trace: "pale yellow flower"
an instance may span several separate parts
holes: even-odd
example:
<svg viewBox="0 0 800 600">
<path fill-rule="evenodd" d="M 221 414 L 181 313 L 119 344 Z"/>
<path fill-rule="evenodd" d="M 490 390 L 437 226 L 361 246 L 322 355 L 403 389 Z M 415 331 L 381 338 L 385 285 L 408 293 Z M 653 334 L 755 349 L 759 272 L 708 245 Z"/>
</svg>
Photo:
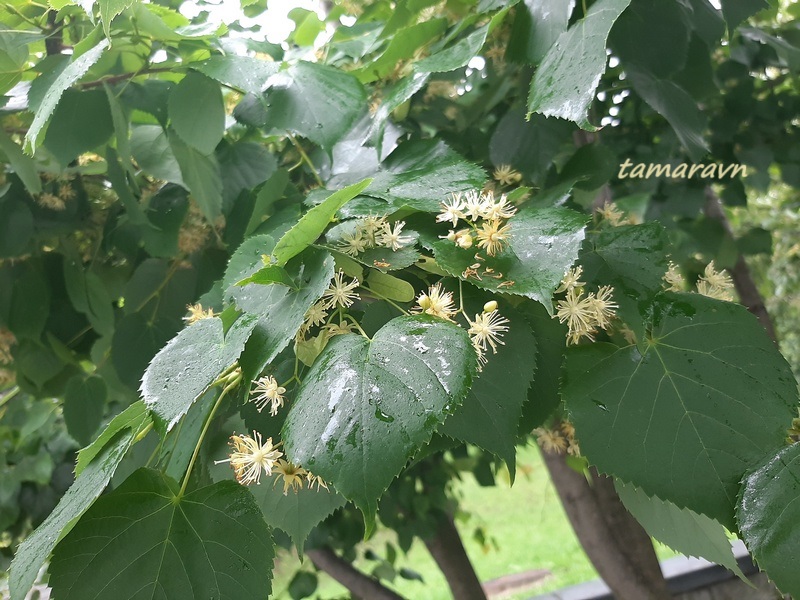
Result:
<svg viewBox="0 0 800 600">
<path fill-rule="evenodd" d="M 234 471 L 237 481 L 243 485 L 249 485 L 253 483 L 260 484 L 262 470 L 270 477 L 275 464 L 283 455 L 272 442 L 272 437 L 262 443 L 262 438 L 260 433 L 253 431 L 253 438 L 245 434 L 240 436 L 235 434 L 230 437 L 230 444 L 233 449 L 228 459 L 214 462 L 217 464 L 229 462 Z"/>
<path fill-rule="evenodd" d="M 322 300 L 313 305 L 306 311 L 305 316 L 304 325 L 308 328 L 323 324 L 327 318 L 328 315 L 325 304 Z"/>
<path fill-rule="evenodd" d="M 322 487 L 329 491 L 327 483 L 320 477 L 313 474 L 307 470 L 306 477 L 308 484 L 308 488 L 310 489 L 316 484 L 318 492 L 321 486 Z"/>
<path fill-rule="evenodd" d="M 501 220 L 494 220 L 482 223 L 481 228 L 477 231 L 478 247 L 485 249 L 489 256 L 493 256 L 502 251 L 510 236 L 511 227 L 507 224 L 501 226 Z"/>
<path fill-rule="evenodd" d="M 436 222 L 451 222 L 454 227 L 455 227 L 460 219 L 465 219 L 466 217 L 463 211 L 465 207 L 461 193 L 453 193 L 451 198 L 442 203 L 441 204 L 441 212 L 436 218 Z"/>
<path fill-rule="evenodd" d="M 705 296 L 721 300 L 730 301 L 734 301 L 734 296 L 732 292 L 734 285 L 732 280 L 725 270 L 720 271 L 716 271 L 713 260 L 705 268 L 704 275 L 700 277 L 697 283 L 697 292 Z"/>
<path fill-rule="evenodd" d="M 65 201 L 60 197 L 49 192 L 45 192 L 40 194 L 37 198 L 38 203 L 42 206 L 51 210 L 58 211 L 63 211 L 66 207 Z"/>
<path fill-rule="evenodd" d="M 283 395 L 287 390 L 283 387 L 278 385 L 277 380 L 272 376 L 264 376 L 253 382 L 257 385 L 249 394 L 253 396 L 252 401 L 256 406 L 260 413 L 270 403 L 270 415 L 275 416 L 280 408 L 284 405 L 284 399 Z"/>
<path fill-rule="evenodd" d="M 468 333 L 470 335 L 474 345 L 479 346 L 485 351 L 491 346 L 493 353 L 497 353 L 497 344 L 504 345 L 504 342 L 500 339 L 503 334 L 508 331 L 508 320 L 500 315 L 496 309 L 489 312 L 485 312 L 475 315 L 475 321 L 468 321 L 470 325 Z"/>
<path fill-rule="evenodd" d="M 16 338 L 10 330 L 4 328 L 0 328 L 0 364 L 9 364 L 13 362 L 13 357 L 11 353 L 11 349 L 17 342 Z"/>
<path fill-rule="evenodd" d="M 515 215 L 518 210 L 508 200 L 505 194 L 501 195 L 500 198 L 495 200 L 493 193 L 487 192 L 484 196 L 483 211 L 481 215 L 484 219 L 490 220 L 509 219 Z"/>
<path fill-rule="evenodd" d="M 329 287 L 323 294 L 322 298 L 327 299 L 325 302 L 325 308 L 332 308 L 338 305 L 343 308 L 350 307 L 356 299 L 360 299 L 359 293 L 353 292 L 359 285 L 359 280 L 354 278 L 350 283 L 344 283 L 343 279 L 344 275 L 344 271 L 340 270 L 334 275 L 334 279 Z"/>
<path fill-rule="evenodd" d="M 522 176 L 518 171 L 514 170 L 512 166 L 508 165 L 500 165 L 493 171 L 493 178 L 498 181 L 502 185 L 513 185 L 521 181 Z"/>
<path fill-rule="evenodd" d="M 448 320 L 452 320 L 452 317 L 456 314 L 457 310 L 454 304 L 452 292 L 442 290 L 441 283 L 437 283 L 430 287 L 427 293 L 422 293 L 418 296 L 417 301 L 418 307 L 414 309 L 414 312 L 420 312 Z"/>
<path fill-rule="evenodd" d="M 396 251 L 413 242 L 413 236 L 402 236 L 402 230 L 405 225 L 405 221 L 396 221 L 393 225 L 385 224 L 384 228 L 379 236 L 378 241 L 379 245 L 390 249 Z"/>
<path fill-rule="evenodd" d="M 595 311 L 595 319 L 598 326 L 603 329 L 607 328 L 611 321 L 615 316 L 615 311 L 619 306 L 611 299 L 613 290 L 612 286 L 601 286 L 595 295 L 589 294 L 588 299 L 590 300 Z"/>
<path fill-rule="evenodd" d="M 284 489 L 283 494 L 287 496 L 290 489 L 296 493 L 303 487 L 304 481 L 308 474 L 305 469 L 281 458 L 277 462 L 274 468 L 277 476 L 274 486 L 280 478 L 283 478 Z"/>
<path fill-rule="evenodd" d="M 334 323 L 329 324 L 325 326 L 325 330 L 328 334 L 331 337 L 339 335 L 343 335 L 353 333 L 354 329 L 352 325 L 349 321 L 341 321 L 338 324 Z"/>
<path fill-rule="evenodd" d="M 343 233 L 339 242 L 337 245 L 337 249 L 346 254 L 352 256 L 356 256 L 366 250 L 368 245 L 368 241 L 361 229 L 357 229 L 353 232 Z"/>
<path fill-rule="evenodd" d="M 630 222 L 625 218 L 625 214 L 620 210 L 614 202 L 608 202 L 602 207 L 596 209 L 596 213 L 604 220 L 609 222 L 613 226 L 617 226 L 627 224 Z"/>
<path fill-rule="evenodd" d="M 533 430 L 533 433 L 537 434 L 537 442 L 539 445 L 545 452 L 553 454 L 560 454 L 566 451 L 568 446 L 567 439 L 560 434 L 559 432 L 540 427 Z"/>
<path fill-rule="evenodd" d="M 583 271 L 582 266 L 571 267 L 564 276 L 558 288 L 556 288 L 555 293 L 559 293 L 572 290 L 572 289 L 581 287 L 585 285 L 585 283 L 579 280 Z"/>
<path fill-rule="evenodd" d="M 486 197 L 477 191 L 471 190 L 465 194 L 464 212 L 470 220 L 475 221 L 480 218 L 481 218 L 486 209 Z"/>
<path fill-rule="evenodd" d="M 568 324 L 568 343 L 577 344 L 581 337 L 587 337 L 593 339 L 592 335 L 596 324 L 596 309 L 591 299 L 583 296 L 582 292 L 577 287 L 568 291 L 565 298 L 559 301 L 556 306 L 557 311 L 556 315 L 560 322 Z"/>
<path fill-rule="evenodd" d="M 474 240 L 473 242 L 472 232 L 468 229 L 463 229 L 455 233 L 455 240 L 456 245 L 463 249 L 468 249 L 472 247 Z"/>
<path fill-rule="evenodd" d="M 182 319 L 189 325 L 190 325 L 200 320 L 214 317 L 215 315 L 212 309 L 204 310 L 201 304 L 187 305 L 187 310 L 190 314 Z"/>
<path fill-rule="evenodd" d="M 667 271 L 663 277 L 664 281 L 669 285 L 665 288 L 669 291 L 674 291 L 679 292 L 685 290 L 685 279 L 681 273 L 680 273 L 678 265 L 673 262 L 670 262 Z"/>
</svg>

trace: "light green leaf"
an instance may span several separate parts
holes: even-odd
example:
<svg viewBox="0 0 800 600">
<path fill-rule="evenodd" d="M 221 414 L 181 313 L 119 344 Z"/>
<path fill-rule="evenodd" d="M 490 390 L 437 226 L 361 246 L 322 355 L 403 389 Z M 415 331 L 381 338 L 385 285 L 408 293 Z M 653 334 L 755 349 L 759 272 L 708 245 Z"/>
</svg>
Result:
<svg viewBox="0 0 800 600">
<path fill-rule="evenodd" d="M 134 439 L 151 423 L 151 419 L 143 402 L 136 401 L 112 419 L 98 438 L 88 446 L 79 451 L 75 470 L 76 476 L 80 476 L 83 471 L 103 450 L 120 430 L 130 429 L 133 433 Z"/>
<path fill-rule="evenodd" d="M 616 481 L 615 488 L 625 507 L 644 528 L 648 534 L 678 552 L 687 556 L 699 557 L 726 567 L 744 581 L 749 583 L 739 567 L 724 527 L 718 522 L 688 509 L 682 509 L 657 497 L 650 497 L 637 487 Z"/>
<path fill-rule="evenodd" d="M 40 193 L 42 189 L 41 182 L 35 162 L 31 158 L 24 154 L 22 150 L 4 131 L 0 130 L 0 148 L 17 175 L 31 194 L 36 194 Z"/>
<path fill-rule="evenodd" d="M 35 151 L 39 135 L 55 109 L 64 91 L 85 74 L 99 59 L 103 52 L 109 45 L 108 39 L 103 39 L 94 47 L 76 58 L 66 66 L 47 89 L 39 105 L 25 138 L 25 148 L 31 154 Z"/>
<path fill-rule="evenodd" d="M 395 318 L 379 330 L 371 340 L 355 335 L 341 335 L 332 339 L 306 375 L 282 430 L 286 453 L 296 462 L 332 483 L 341 494 L 353 501 L 364 512 L 368 532 L 373 528 L 378 498 L 416 450 L 429 440 L 437 427 L 462 401 L 469 389 L 476 364 L 476 358 L 466 331 L 454 324 L 427 315 Z"/>
<path fill-rule="evenodd" d="M 636 92 L 657 112 L 665 118 L 674 130 L 684 148 L 694 161 L 700 161 L 708 151 L 709 147 L 703 136 L 707 125 L 706 117 L 688 93 L 676 84 L 670 81 L 657 79 L 642 70 L 629 67 L 626 71 Z"/>
<path fill-rule="evenodd" d="M 338 210 L 342 208 L 345 204 L 365 190 L 372 183 L 372 179 L 366 179 L 358 183 L 351 185 L 332 194 L 324 201 L 307 212 L 278 242 L 272 252 L 273 259 L 277 265 L 282 266 L 317 240 L 331 222 Z"/>
<path fill-rule="evenodd" d="M 225 109 L 220 84 L 196 71 L 189 71 L 185 77 L 170 91 L 168 103 L 168 112 L 172 127 L 184 142 L 204 155 L 211 155 L 224 135 L 225 123 Z"/>
<path fill-rule="evenodd" d="M 228 55 L 226 56 L 214 56 L 202 63 L 192 67 L 223 84 L 233 87 L 245 93 L 256 95 L 261 95 L 267 85 L 267 80 L 279 71 L 280 62 L 268 61 L 246 56 Z"/>
<path fill-rule="evenodd" d="M 108 597 L 128 600 L 145 596 L 169 598 L 193 597 L 228 598 L 266 598 L 270 593 L 274 551 L 271 535 L 251 494 L 245 487 L 231 481 L 220 482 L 180 496 L 174 481 L 153 470 L 141 469 L 132 474 L 119 488 L 100 498 L 56 548 L 50 567 L 50 583 L 55 596 L 67 600 Z"/>
<path fill-rule="evenodd" d="M 124 10 L 140 0 L 98 0 L 100 14 L 100 18 L 102 22 L 104 32 L 107 37 L 110 37 L 110 27 L 112 20 Z"/>
<path fill-rule="evenodd" d="M 552 295 L 567 270 L 575 261 L 584 236 L 585 216 L 566 208 L 527 208 L 522 209 L 510 220 L 511 234 L 509 245 L 496 256 L 486 258 L 484 265 L 493 269 L 495 274 L 502 274 L 502 279 L 484 276 L 479 279 L 472 277 L 464 279 L 477 287 L 489 290 L 525 296 L 540 302 L 552 313 Z M 444 239 L 433 243 L 436 262 L 453 277 L 460 277 L 475 261 L 476 248 L 462 249 L 451 241 Z M 513 281 L 512 286 L 503 282 Z"/>
<path fill-rule="evenodd" d="M 175 158 L 180 168 L 181 176 L 185 187 L 189 190 L 207 219 L 212 222 L 221 214 L 223 198 L 222 196 L 223 186 L 219 165 L 214 155 L 206 156 L 193 147 L 186 144 L 176 135 L 169 135 L 169 143 Z"/>
<path fill-rule="evenodd" d="M 293 289 L 297 289 L 296 284 L 289 275 L 285 268 L 274 265 L 270 265 L 260 269 L 254 274 L 236 283 L 237 286 L 243 286 L 252 283 L 262 285 L 279 284 Z"/>
<path fill-rule="evenodd" d="M 85 378 L 78 376 L 72 378 L 67 384 L 64 394 L 63 415 L 67 430 L 72 437 L 82 445 L 87 445 L 90 441 L 101 423 L 107 395 L 107 389 L 103 379 L 96 376 Z"/>
<path fill-rule="evenodd" d="M 489 27 L 489 23 L 478 28 L 451 46 L 415 63 L 414 68 L 418 73 L 433 72 L 447 72 L 464 67 L 479 53 L 485 42 Z"/>
<path fill-rule="evenodd" d="M 223 321 L 217 317 L 202 319 L 183 330 L 174 338 L 153 358 L 142 379 L 141 391 L 143 399 L 156 418 L 156 423 L 167 432 L 178 422 L 199 395 L 203 393 L 220 374 L 238 359 L 257 321 L 257 317 L 245 314 L 238 318 L 227 332 L 223 334 Z"/>
<path fill-rule="evenodd" d="M 411 302 L 415 296 L 415 291 L 412 285 L 406 281 L 384 273 L 378 270 L 371 270 L 367 278 L 367 284 L 370 290 L 386 298 L 399 302 Z"/>
<path fill-rule="evenodd" d="M 607 61 L 606 46 L 607 38 L 613 24 L 632 0 L 599 0 L 590 7 L 585 17 L 560 36 L 548 51 L 536 72 L 531 83 L 528 104 L 529 112 L 559 117 L 575 122 L 582 128 L 592 131 L 597 130 L 588 120 L 588 110 L 593 100 Z"/>
<path fill-rule="evenodd" d="M 800 594 L 800 575 L 798 549 L 800 545 L 800 531 L 797 527 L 798 511 L 798 482 L 800 478 L 800 444 L 795 443 L 771 456 L 745 477 L 736 512 L 737 521 L 744 541 L 761 569 L 765 570 L 770 578 L 783 593 L 796 597 Z"/>
<path fill-rule="evenodd" d="M 111 87 L 104 83 L 104 87 L 109 105 L 115 134 L 117 152 L 123 163 L 125 169 L 130 173 L 132 177 L 136 174 L 131 161 L 132 154 L 129 133 L 128 118 L 124 111 L 120 102 Z"/>
<path fill-rule="evenodd" d="M 795 413 L 797 385 L 787 364 L 754 316 L 742 306 L 693 294 L 664 293 L 649 307 L 648 337 L 636 346 L 618 347 L 607 342 L 569 348 L 561 392 L 575 426 L 583 454 L 602 471 L 642 488 L 646 492 L 710 517 L 734 531 L 733 514 L 741 479 L 747 471 L 784 444 L 785 431 Z"/>
<path fill-rule="evenodd" d="M 113 437 L 113 443 L 104 444 L 96 456 L 80 473 L 73 484 L 61 499 L 56 507 L 36 530 L 23 541 L 18 550 L 11 565 L 9 581 L 11 600 L 23 600 L 35 581 L 39 570 L 46 561 L 59 539 L 70 531 L 79 517 L 88 509 L 105 488 L 123 457 L 133 442 L 134 433 L 131 429 Z"/>
<path fill-rule="evenodd" d="M 290 536 L 299 553 L 302 554 L 305 541 L 312 530 L 329 515 L 347 503 L 346 499 L 334 490 L 316 489 L 312 490 L 304 488 L 296 493 L 292 492 L 284 494 L 280 481 L 277 486 L 268 484 L 251 487 L 254 497 L 263 514 L 264 519 L 270 526 L 282 530 Z"/>
<path fill-rule="evenodd" d="M 487 362 L 479 376 L 474 382 L 461 407 L 447 419 L 438 432 L 460 441 L 476 445 L 496 455 L 505 461 L 513 479 L 515 471 L 516 443 L 518 426 L 523 406 L 536 369 L 537 349 L 536 339 L 521 313 L 502 303 L 498 312 L 509 320 L 507 332 L 503 335 L 495 353 L 490 349 L 486 351 Z M 473 294 L 474 300 L 467 302 L 467 308 L 471 317 L 480 312 L 484 303 L 490 296 L 486 294 Z"/>
<path fill-rule="evenodd" d="M 268 107 L 265 126 L 276 130 L 293 132 L 305 137 L 326 149 L 330 150 L 336 142 L 344 136 L 362 113 L 366 110 L 366 94 L 364 88 L 353 75 L 329 66 L 301 61 L 269 79 L 271 85 L 266 100 Z"/>
<path fill-rule="evenodd" d="M 425 46 L 445 31 L 447 24 L 445 19 L 438 18 L 419 23 L 402 29 L 391 35 L 385 51 L 377 58 L 354 72 L 362 83 L 368 83 L 385 78 L 395 69 L 401 61 L 411 59 L 419 49 Z"/>
</svg>

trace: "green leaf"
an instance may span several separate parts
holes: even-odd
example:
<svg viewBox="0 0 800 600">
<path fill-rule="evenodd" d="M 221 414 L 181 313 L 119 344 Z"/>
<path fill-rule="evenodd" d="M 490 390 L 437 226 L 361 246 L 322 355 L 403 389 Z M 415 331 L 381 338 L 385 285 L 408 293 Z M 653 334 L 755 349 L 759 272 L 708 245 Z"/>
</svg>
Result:
<svg viewBox="0 0 800 600">
<path fill-rule="evenodd" d="M 31 158 L 24 154 L 22 150 L 4 131 L 0 131 L 0 148 L 15 172 L 25 186 L 29 193 L 34 194 L 40 193 L 42 189 L 41 182 L 35 162 Z"/>
<path fill-rule="evenodd" d="M 112 20 L 124 10 L 128 8 L 139 0 L 98 0 L 100 14 L 100 18 L 102 22 L 105 35 L 110 38 L 110 27 Z"/>
<path fill-rule="evenodd" d="M 447 72 L 464 67 L 479 53 L 485 42 L 489 27 L 489 23 L 478 28 L 451 46 L 415 63 L 413 68 L 418 72 L 422 73 L 429 72 Z"/>
<path fill-rule="evenodd" d="M 667 252 L 671 247 L 667 233 L 659 223 L 652 222 L 640 225 L 627 225 L 603 228 L 599 234 L 588 237 L 581 252 L 580 262 L 584 269 L 583 279 L 602 285 L 613 285 L 613 300 L 619 304 L 617 315 L 641 338 L 643 334 L 643 318 L 640 307 L 649 304 L 663 288 L 663 277 L 668 267 Z"/>
<path fill-rule="evenodd" d="M 235 283 L 236 286 L 243 286 L 252 283 L 262 285 L 279 284 L 296 290 L 297 286 L 288 273 L 285 268 L 274 265 L 270 265 L 258 270 L 257 272 L 250 276 Z"/>
<path fill-rule="evenodd" d="M 124 317 L 117 323 L 112 340 L 111 359 L 118 376 L 123 383 L 133 389 L 138 387 L 142 376 L 151 360 L 155 355 L 170 339 L 180 326 L 171 319 L 162 317 L 153 319 L 141 313 L 135 312 Z"/>
<path fill-rule="evenodd" d="M 548 51 L 536 72 L 531 83 L 528 104 L 528 111 L 575 121 L 581 128 L 593 131 L 597 129 L 588 120 L 588 110 L 594 98 L 596 90 L 606 66 L 606 41 L 612 25 L 629 4 L 631 0 L 599 0 L 590 7 L 585 17 L 560 36 Z"/>
<path fill-rule="evenodd" d="M 267 98 L 266 127 L 281 131 L 289 131 L 301 135 L 328 150 L 346 133 L 366 108 L 366 94 L 363 87 L 353 75 L 325 65 L 300 61 L 288 69 L 273 76 L 270 81 L 271 85 Z"/>
<path fill-rule="evenodd" d="M 372 181 L 365 194 L 386 200 L 396 209 L 408 207 L 427 212 L 439 212 L 441 203 L 453 192 L 463 192 L 476 189 L 481 189 L 486 178 L 484 171 L 479 167 L 469 162 L 441 141 L 427 140 L 420 140 L 402 144 L 381 166 L 381 170 L 375 174 Z"/>
<path fill-rule="evenodd" d="M 216 153 L 222 178 L 223 190 L 223 210 L 226 214 L 230 212 L 241 192 L 252 189 L 269 179 L 277 171 L 277 160 L 263 145 L 250 142 L 238 142 L 231 144 L 223 144 Z"/>
<path fill-rule="evenodd" d="M 618 347 L 604 342 L 568 348 L 562 395 L 575 425 L 583 454 L 599 469 L 642 488 L 646 492 L 717 520 L 733 531 L 733 514 L 740 481 L 746 472 L 783 444 L 787 424 L 791 422 L 797 401 L 797 386 L 789 367 L 754 316 L 742 306 L 693 294 L 661 294 L 650 308 L 649 337 L 637 346 Z"/>
<path fill-rule="evenodd" d="M 584 236 L 585 216 L 566 208 L 527 208 L 522 209 L 510 220 L 511 236 L 508 246 L 497 255 L 486 259 L 484 265 L 494 269 L 494 274 L 502 274 L 502 280 L 484 276 L 479 279 L 472 277 L 465 280 L 477 287 L 489 290 L 525 296 L 540 302 L 552 313 L 552 295 L 567 270 L 575 261 Z M 462 249 L 447 239 L 434 242 L 433 246 L 437 263 L 452 276 L 461 277 L 462 273 L 475 262 L 476 248 Z M 513 281 L 513 285 L 503 285 L 509 281 Z"/>
<path fill-rule="evenodd" d="M 365 190 L 371 183 L 372 179 L 366 179 L 358 183 L 351 185 L 332 194 L 324 201 L 307 212 L 277 243 L 272 253 L 273 259 L 278 266 L 283 266 L 293 257 L 315 242 L 321 235 L 330 223 L 338 210 L 342 208 L 345 204 Z"/>
<path fill-rule="evenodd" d="M 334 485 L 338 491 L 357 505 L 364 512 L 368 532 L 372 529 L 378 498 L 416 450 L 428 441 L 437 427 L 461 402 L 469 390 L 476 365 L 476 358 L 466 331 L 454 324 L 427 316 L 412 316 L 394 319 L 378 331 L 371 341 L 357 335 L 341 335 L 332 339 L 306 375 L 282 430 L 286 453 L 290 458 Z"/>
<path fill-rule="evenodd" d="M 89 444 L 102 421 L 107 395 L 107 390 L 104 380 L 99 377 L 93 376 L 88 378 L 74 377 L 68 382 L 64 393 L 63 415 L 69 434 L 83 446 Z"/>
<path fill-rule="evenodd" d="M 169 143 L 175 158 L 180 167 L 181 176 L 184 186 L 189 190 L 208 220 L 212 222 L 221 214 L 223 199 L 222 195 L 223 187 L 219 164 L 214 156 L 206 156 L 194 148 L 184 143 L 178 136 L 169 135 Z"/>
<path fill-rule="evenodd" d="M 703 136 L 707 125 L 706 117 L 688 93 L 676 84 L 670 81 L 656 79 L 646 72 L 630 67 L 626 71 L 636 92 L 657 112 L 667 120 L 690 157 L 697 163 L 709 151 L 709 147 Z"/>
<path fill-rule="evenodd" d="M 85 315 L 94 329 L 101 335 L 109 335 L 113 333 L 114 327 L 114 314 L 111 299 L 101 279 L 94 273 L 84 270 L 77 260 L 65 258 L 63 263 L 66 290 L 74 308 Z"/>
<path fill-rule="evenodd" d="M 276 485 L 268 483 L 250 488 L 263 514 L 264 520 L 272 527 L 280 529 L 289 535 L 297 549 L 298 553 L 302 554 L 305 541 L 314 527 L 339 508 L 345 505 L 347 501 L 342 495 L 333 490 L 328 491 L 323 488 L 318 490 L 305 489 L 295 492 L 284 493 L 279 479 Z"/>
<path fill-rule="evenodd" d="M 224 135 L 225 123 L 225 110 L 220 84 L 197 71 L 189 71 L 185 77 L 171 90 L 168 102 L 168 112 L 172 127 L 185 143 L 194 148 L 204 155 L 211 155 Z"/>
<path fill-rule="evenodd" d="M 384 247 L 374 247 L 368 249 L 351 258 L 366 266 L 385 272 L 403 269 L 415 263 L 421 257 L 416 247 L 417 233 L 411 230 L 403 229 L 402 234 L 412 239 L 408 244 L 397 250 Z M 341 244 L 345 234 L 354 234 L 359 225 L 360 219 L 350 219 L 331 228 L 326 234 L 326 248 L 341 254 Z M 385 204 L 383 210 L 378 212 L 385 212 Z"/>
<path fill-rule="evenodd" d="M 407 27 L 392 34 L 385 51 L 377 58 L 354 72 L 362 83 L 368 83 L 385 78 L 395 69 L 401 61 L 413 58 L 417 51 L 429 43 L 444 32 L 448 22 L 444 19 L 439 18 L 430 20 Z"/>
<path fill-rule="evenodd" d="M 55 109 L 64 91 L 85 74 L 91 66 L 95 64 L 109 44 L 108 39 L 103 39 L 94 47 L 71 61 L 55 79 L 44 94 L 35 114 L 33 121 L 26 134 L 25 141 L 25 148 L 32 154 L 35 150 L 38 137 L 47 122 Z"/>
<path fill-rule="evenodd" d="M 116 436 L 98 452 L 96 459 L 87 464 L 77 478 L 42 524 L 22 542 L 11 565 L 9 581 L 11 600 L 23 600 L 37 578 L 38 572 L 49 556 L 59 539 L 70 531 L 79 517 L 88 509 L 105 488 L 123 457 L 133 442 L 134 434 L 130 429 Z"/>
<path fill-rule="evenodd" d="M 192 67 L 223 84 L 233 87 L 245 93 L 261 95 L 267 85 L 267 80 L 279 71 L 280 62 L 268 61 L 246 56 L 228 55 L 226 56 L 214 56 L 202 63 Z"/>
<path fill-rule="evenodd" d="M 739 566 L 724 528 L 720 523 L 688 509 L 682 509 L 673 504 L 656 497 L 650 497 L 637 487 L 616 481 L 614 486 L 625 507 L 644 528 L 648 534 L 683 555 L 703 558 L 727 568 L 744 581 L 749 583 Z"/>
<path fill-rule="evenodd" d="M 487 362 L 479 376 L 473 383 L 470 390 L 461 407 L 449 417 L 438 431 L 457 440 L 476 445 L 502 458 L 507 464 L 513 478 L 515 470 L 515 443 L 522 407 L 527 398 L 528 390 L 536 369 L 537 348 L 536 339 L 521 314 L 505 303 L 500 305 L 499 313 L 509 320 L 509 330 L 501 337 L 503 345 L 499 345 L 496 355 L 491 350 L 486 351 Z M 483 303 L 490 296 L 481 294 L 479 302 L 468 302 L 469 315 L 480 311 Z"/>
<path fill-rule="evenodd" d="M 371 270 L 367 278 L 367 284 L 370 290 L 385 298 L 399 302 L 410 302 L 414 300 L 415 295 L 415 291 L 412 285 L 406 281 L 384 273 L 378 270 Z"/>
<path fill-rule="evenodd" d="M 88 446 L 79 451 L 75 469 L 76 477 L 80 475 L 115 437 L 121 431 L 130 429 L 134 437 L 138 436 L 152 421 L 143 401 L 136 401 L 112 419 L 98 438 Z"/>
<path fill-rule="evenodd" d="M 393 111 L 406 102 L 426 84 L 431 74 L 415 72 L 410 76 L 399 81 L 384 93 L 382 100 L 371 122 L 367 138 L 374 140 L 379 153 L 383 151 L 383 139 L 386 123 Z"/>
<path fill-rule="evenodd" d="M 71 90 L 65 91 L 52 116 L 45 137 L 44 145 L 58 160 L 62 166 L 66 166 L 82 153 L 96 148 L 106 142 L 114 131 L 113 122 L 107 97 L 103 90 L 97 89 L 80 92 Z"/>
<path fill-rule="evenodd" d="M 575 5 L 574 0 L 526 0 L 517 4 L 515 18 L 508 47 L 506 51 L 506 58 L 519 62 L 537 64 L 543 59 L 548 51 L 561 34 L 567 31 L 569 18 Z"/>
<path fill-rule="evenodd" d="M 107 597 L 130 599 L 146 596 L 170 598 L 191 597 L 209 597 L 227 599 L 247 597 L 264 598 L 270 593 L 274 551 L 270 533 L 249 491 L 235 482 L 220 482 L 191 492 L 183 496 L 178 494 L 175 482 L 152 470 L 140 469 L 130 476 L 118 489 L 100 498 L 56 548 L 50 567 L 50 583 L 55 595 L 65 600 Z"/>
<path fill-rule="evenodd" d="M 245 375 L 251 379 L 256 378 L 266 365 L 273 360 L 294 337 L 304 321 L 305 313 L 322 295 L 334 274 L 333 260 L 326 251 L 310 249 L 288 263 L 286 269 L 295 284 L 295 289 L 284 286 L 249 284 L 245 286 L 229 288 L 228 292 L 242 310 L 256 314 L 259 319 L 240 360 Z"/>
<path fill-rule="evenodd" d="M 183 330 L 158 353 L 148 367 L 142 380 L 141 391 L 145 403 L 154 414 L 157 424 L 166 431 L 170 430 L 181 418 L 199 395 L 203 393 L 218 376 L 238 359 L 257 321 L 257 317 L 250 315 L 241 315 L 227 332 L 223 334 L 223 321 L 217 317 L 202 319 Z"/>
<path fill-rule="evenodd" d="M 126 170 L 134 177 L 135 175 L 135 170 L 131 162 L 132 153 L 131 148 L 130 141 L 128 117 L 125 113 L 119 100 L 109 85 L 103 84 L 111 114 L 116 142 L 116 148 Z"/>
<path fill-rule="evenodd" d="M 795 443 L 771 456 L 745 477 L 736 511 L 737 521 L 744 541 L 759 565 L 781 591 L 794 597 L 800 594 L 800 570 L 798 570 L 800 534 L 796 526 L 798 515 L 798 482 L 800 478 L 800 445 Z"/>
<path fill-rule="evenodd" d="M 181 172 L 181 168 L 176 158 L 167 135 L 162 127 L 158 125 L 137 125 L 132 128 L 131 137 L 131 150 L 136 162 L 143 171 L 157 178 L 186 187 Z"/>
<path fill-rule="evenodd" d="M 732 36 L 734 30 L 744 20 L 763 9 L 769 8 L 769 3 L 765 0 L 721 0 L 722 13 L 728 28 L 729 36 Z"/>
</svg>

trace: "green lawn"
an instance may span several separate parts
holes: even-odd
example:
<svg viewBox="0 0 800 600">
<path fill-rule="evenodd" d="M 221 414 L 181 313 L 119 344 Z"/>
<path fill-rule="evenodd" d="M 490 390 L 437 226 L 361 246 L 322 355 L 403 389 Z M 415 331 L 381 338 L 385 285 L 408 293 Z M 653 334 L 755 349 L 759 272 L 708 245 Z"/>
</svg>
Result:
<svg viewBox="0 0 800 600">
<path fill-rule="evenodd" d="M 539 587 L 516 595 L 510 598 L 526 598 L 535 594 L 596 578 L 597 574 L 580 547 L 570 526 L 536 448 L 528 447 L 519 450 L 517 477 L 514 486 L 481 487 L 470 477 L 460 484 L 463 508 L 472 515 L 468 521 L 458 523 L 466 548 L 481 581 L 485 581 L 509 574 L 535 569 L 549 569 L 553 575 Z M 422 574 L 425 583 L 396 579 L 394 587 L 401 595 L 418 600 L 447 600 L 451 598 L 446 582 L 422 543 L 417 541 L 406 556 L 398 556 L 397 567 L 406 566 Z M 276 566 L 274 589 L 278 598 L 290 598 L 285 590 L 292 575 L 299 565 L 296 556 L 281 551 Z M 347 597 L 347 591 L 324 574 L 320 574 L 319 598 Z M 392 532 L 384 531 L 362 546 L 381 554 L 387 540 L 391 539 Z M 486 548 L 472 536 L 477 525 L 483 525 L 498 547 Z M 356 565 L 366 570 L 375 565 L 362 558 Z M 304 568 L 311 568 L 307 560 Z M 662 549 L 659 554 L 670 554 Z"/>
</svg>

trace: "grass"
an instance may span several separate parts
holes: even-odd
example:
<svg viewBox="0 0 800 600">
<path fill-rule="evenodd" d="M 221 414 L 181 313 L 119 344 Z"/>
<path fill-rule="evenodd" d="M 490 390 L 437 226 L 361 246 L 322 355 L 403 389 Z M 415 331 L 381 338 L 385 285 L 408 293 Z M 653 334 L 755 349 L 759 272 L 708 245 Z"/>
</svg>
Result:
<svg viewBox="0 0 800 600">
<path fill-rule="evenodd" d="M 553 574 L 537 587 L 506 598 L 520 599 L 596 578 L 597 574 L 582 550 L 566 517 L 537 449 L 526 447 L 518 450 L 517 480 L 512 488 L 502 484 L 492 487 L 482 487 L 470 476 L 458 485 L 463 509 L 472 516 L 457 523 L 468 554 L 481 581 L 486 581 L 505 575 L 536 569 L 548 569 Z M 410 568 L 422 575 L 424 583 L 396 578 L 391 587 L 403 596 L 417 600 L 450 600 L 451 596 L 446 581 L 422 543 L 417 540 L 407 554 L 399 556 L 395 566 Z M 300 565 L 296 556 L 282 551 L 278 558 L 273 585 L 277 598 L 286 599 L 290 597 L 286 590 L 291 578 Z M 356 566 L 368 572 L 377 564 L 362 557 L 368 547 L 383 556 L 386 542 L 393 539 L 392 531 L 382 531 L 362 546 Z M 347 590 L 321 572 L 316 598 L 348 598 Z M 485 544 L 473 534 L 480 525 L 490 537 L 490 544 Z M 302 569 L 313 569 L 307 560 Z M 662 548 L 658 554 L 671 554 Z"/>
</svg>

